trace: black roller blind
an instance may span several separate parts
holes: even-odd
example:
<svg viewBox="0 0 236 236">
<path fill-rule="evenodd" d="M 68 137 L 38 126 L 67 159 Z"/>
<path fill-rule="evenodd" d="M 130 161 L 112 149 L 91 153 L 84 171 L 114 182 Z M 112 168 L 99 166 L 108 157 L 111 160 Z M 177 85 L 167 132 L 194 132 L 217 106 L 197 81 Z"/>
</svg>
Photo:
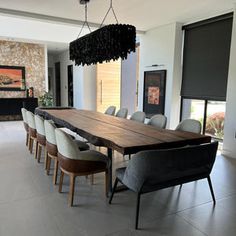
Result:
<svg viewBox="0 0 236 236">
<path fill-rule="evenodd" d="M 185 32 L 183 66 L 183 74 L 181 92 L 181 96 L 188 98 L 225 101 L 226 99 L 226 94 L 229 62 L 231 39 L 233 13 L 227 14 L 207 20 L 185 26 L 183 28 Z"/>
</svg>

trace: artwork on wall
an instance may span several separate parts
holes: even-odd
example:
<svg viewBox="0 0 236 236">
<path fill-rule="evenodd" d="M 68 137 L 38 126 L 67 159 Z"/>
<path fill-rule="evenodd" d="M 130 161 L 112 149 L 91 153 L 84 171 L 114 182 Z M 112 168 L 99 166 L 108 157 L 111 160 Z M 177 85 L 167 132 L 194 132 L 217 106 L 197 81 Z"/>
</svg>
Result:
<svg viewBox="0 0 236 236">
<path fill-rule="evenodd" d="M 15 91 L 20 91 L 25 90 L 25 67 L 14 66 L 10 66 L 0 65 L 0 90 Z"/>
<path fill-rule="evenodd" d="M 165 98 L 166 77 L 166 70 L 158 70 L 154 71 L 148 71 L 144 72 L 144 85 L 143 106 L 143 110 L 148 118 L 156 114 L 164 114 Z"/>
</svg>

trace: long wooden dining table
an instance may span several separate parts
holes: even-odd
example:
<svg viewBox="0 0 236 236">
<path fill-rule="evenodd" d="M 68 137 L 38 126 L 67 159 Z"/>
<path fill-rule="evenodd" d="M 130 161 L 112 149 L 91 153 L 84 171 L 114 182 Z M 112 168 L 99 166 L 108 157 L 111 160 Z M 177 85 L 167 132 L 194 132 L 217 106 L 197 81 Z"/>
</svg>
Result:
<svg viewBox="0 0 236 236">
<path fill-rule="evenodd" d="M 109 168 L 109 188 L 111 192 L 112 186 L 112 150 L 115 150 L 124 155 L 129 154 L 133 154 L 143 150 L 171 148 L 179 147 L 187 145 L 194 145 L 211 142 L 211 137 L 204 135 L 187 132 L 164 129 L 161 129 L 134 121 L 116 117 L 93 111 L 62 108 L 58 109 L 52 108 L 53 109 L 37 108 L 34 113 L 41 115 L 46 119 L 51 119 L 59 126 L 65 127 L 78 134 L 82 137 L 86 139 L 92 144 L 96 146 L 102 146 L 107 148 L 107 154 L 111 161 L 111 164 Z"/>
</svg>

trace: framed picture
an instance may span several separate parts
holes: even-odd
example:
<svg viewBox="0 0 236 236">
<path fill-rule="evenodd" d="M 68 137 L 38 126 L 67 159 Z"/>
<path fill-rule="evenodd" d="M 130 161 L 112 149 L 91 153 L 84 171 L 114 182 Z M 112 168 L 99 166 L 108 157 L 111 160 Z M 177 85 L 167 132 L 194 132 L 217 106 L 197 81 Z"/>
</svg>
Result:
<svg viewBox="0 0 236 236">
<path fill-rule="evenodd" d="M 164 114 L 165 100 L 166 79 L 166 70 L 158 70 L 154 71 L 148 71 L 144 72 L 144 84 L 143 105 L 143 110 L 148 118 L 156 114 Z"/>
<path fill-rule="evenodd" d="M 16 91 L 20 91 L 25 90 L 25 67 L 13 66 L 8 66 L 0 65 L 0 90 L 5 90 L 10 91 L 8 90 Z"/>
</svg>

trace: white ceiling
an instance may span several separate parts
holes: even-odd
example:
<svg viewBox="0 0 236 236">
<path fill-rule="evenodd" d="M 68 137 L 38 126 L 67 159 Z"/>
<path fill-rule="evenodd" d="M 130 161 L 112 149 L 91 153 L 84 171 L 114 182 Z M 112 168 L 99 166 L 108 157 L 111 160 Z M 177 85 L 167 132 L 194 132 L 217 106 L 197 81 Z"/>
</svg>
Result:
<svg viewBox="0 0 236 236">
<path fill-rule="evenodd" d="M 212 16 L 231 11 L 233 9 L 235 0 L 113 0 L 113 5 L 119 21 L 121 23 L 127 23 L 135 25 L 138 30 L 147 30 L 162 25 L 175 22 L 179 22 L 186 23 L 207 17 Z M 10 9 L 59 17 L 78 20 L 84 20 L 84 10 L 83 6 L 79 4 L 79 0 L 10 0 L 0 0 L 0 8 Z M 106 12 L 110 4 L 110 0 L 90 0 L 88 7 L 88 21 L 95 23 L 100 23 Z M 114 23 L 114 18 L 109 15 L 108 20 L 104 23 Z"/>
</svg>

